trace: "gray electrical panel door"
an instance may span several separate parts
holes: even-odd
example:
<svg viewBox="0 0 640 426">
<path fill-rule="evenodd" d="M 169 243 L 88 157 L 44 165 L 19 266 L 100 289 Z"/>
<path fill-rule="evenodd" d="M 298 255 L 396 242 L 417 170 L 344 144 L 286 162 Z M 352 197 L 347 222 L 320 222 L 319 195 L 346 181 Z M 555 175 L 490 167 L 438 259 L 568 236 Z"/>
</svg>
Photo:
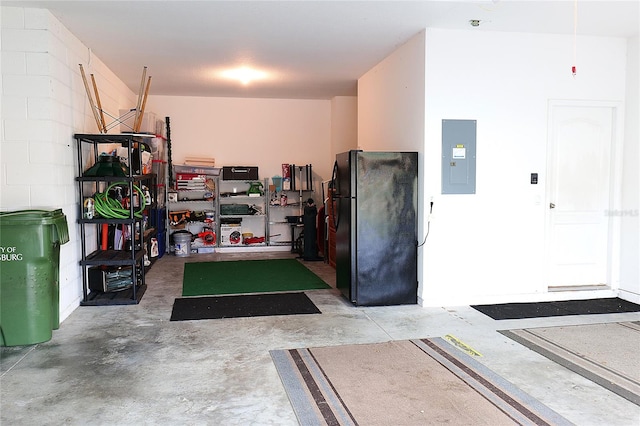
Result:
<svg viewBox="0 0 640 426">
<path fill-rule="evenodd" d="M 442 121 L 442 194 L 475 194 L 476 188 L 476 120 L 452 120 L 446 119 Z"/>
</svg>

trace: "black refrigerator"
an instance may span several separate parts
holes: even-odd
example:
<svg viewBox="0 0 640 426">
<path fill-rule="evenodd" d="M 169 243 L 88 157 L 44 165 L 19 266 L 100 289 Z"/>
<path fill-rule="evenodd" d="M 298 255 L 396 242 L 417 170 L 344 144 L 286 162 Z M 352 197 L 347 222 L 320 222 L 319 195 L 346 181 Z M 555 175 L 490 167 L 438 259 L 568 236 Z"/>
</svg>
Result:
<svg viewBox="0 0 640 426">
<path fill-rule="evenodd" d="M 354 150 L 336 155 L 332 179 L 332 197 L 335 208 L 333 219 L 336 230 L 336 284 L 346 298 L 358 306 L 375 306 L 409 304 L 417 304 L 417 214 L 418 156 L 416 152 L 369 152 Z"/>
</svg>

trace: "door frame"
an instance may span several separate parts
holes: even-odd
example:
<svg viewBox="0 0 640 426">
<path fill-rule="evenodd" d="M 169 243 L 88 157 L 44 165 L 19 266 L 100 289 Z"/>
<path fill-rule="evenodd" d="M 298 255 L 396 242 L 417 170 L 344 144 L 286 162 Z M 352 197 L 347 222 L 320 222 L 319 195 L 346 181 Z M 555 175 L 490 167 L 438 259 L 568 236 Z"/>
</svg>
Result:
<svg viewBox="0 0 640 426">
<path fill-rule="evenodd" d="M 545 204 L 545 280 L 544 287 L 546 292 L 550 291 L 551 247 L 550 239 L 551 219 L 551 212 L 549 206 L 551 202 L 552 184 L 550 176 L 553 164 L 554 152 L 552 144 L 553 138 L 553 111 L 555 107 L 612 108 L 612 142 L 610 154 L 610 167 L 609 200 L 608 210 L 602 213 L 608 217 L 608 225 L 606 271 L 606 280 L 607 290 L 618 290 L 620 283 L 620 259 L 621 219 L 620 215 L 614 213 L 621 211 L 623 150 L 624 136 L 624 102 L 616 101 L 572 100 L 548 100 L 547 125 Z M 562 287 L 562 290 L 579 291 L 580 287 L 573 289 L 569 287 Z M 592 290 L 591 287 L 584 290 Z"/>
</svg>

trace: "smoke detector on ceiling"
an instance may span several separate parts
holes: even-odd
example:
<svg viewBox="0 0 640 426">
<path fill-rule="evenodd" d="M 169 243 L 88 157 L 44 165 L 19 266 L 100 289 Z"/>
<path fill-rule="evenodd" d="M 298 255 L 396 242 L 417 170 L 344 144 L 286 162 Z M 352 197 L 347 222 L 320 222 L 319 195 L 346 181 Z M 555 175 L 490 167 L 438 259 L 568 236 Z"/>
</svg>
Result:
<svg viewBox="0 0 640 426">
<path fill-rule="evenodd" d="M 469 23 L 472 27 L 478 27 L 480 25 L 481 21 L 479 20 L 470 20 Z"/>
</svg>

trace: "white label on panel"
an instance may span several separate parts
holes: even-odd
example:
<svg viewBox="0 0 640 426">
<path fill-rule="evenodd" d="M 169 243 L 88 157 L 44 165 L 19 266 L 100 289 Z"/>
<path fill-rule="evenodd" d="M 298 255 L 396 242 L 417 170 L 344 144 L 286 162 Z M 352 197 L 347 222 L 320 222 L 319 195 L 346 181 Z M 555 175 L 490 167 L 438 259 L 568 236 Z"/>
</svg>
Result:
<svg viewBox="0 0 640 426">
<path fill-rule="evenodd" d="M 454 159 L 465 159 L 466 157 L 466 148 L 462 147 L 462 148 L 455 147 L 457 148 L 453 148 L 452 157 Z"/>
</svg>

